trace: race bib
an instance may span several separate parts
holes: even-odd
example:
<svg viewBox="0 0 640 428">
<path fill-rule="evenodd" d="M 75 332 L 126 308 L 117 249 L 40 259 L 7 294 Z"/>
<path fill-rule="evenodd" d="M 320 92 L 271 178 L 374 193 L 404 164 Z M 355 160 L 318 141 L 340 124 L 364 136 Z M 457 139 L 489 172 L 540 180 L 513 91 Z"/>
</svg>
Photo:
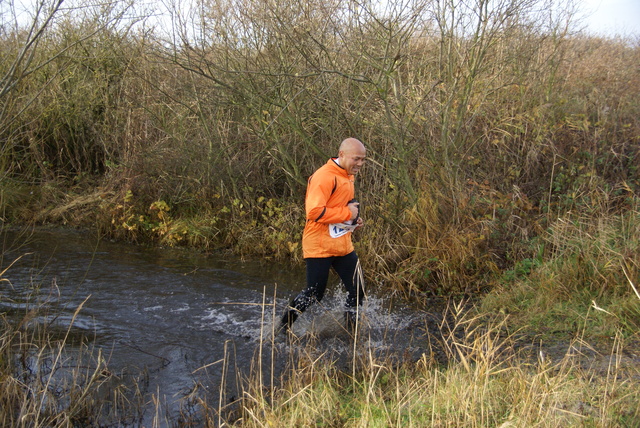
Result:
<svg viewBox="0 0 640 428">
<path fill-rule="evenodd" d="M 328 226 L 330 235 L 333 238 L 338 238 L 344 235 L 349 232 L 351 232 L 356 229 L 357 225 L 350 225 L 343 223 L 338 223 L 336 224 L 331 224 Z"/>
</svg>

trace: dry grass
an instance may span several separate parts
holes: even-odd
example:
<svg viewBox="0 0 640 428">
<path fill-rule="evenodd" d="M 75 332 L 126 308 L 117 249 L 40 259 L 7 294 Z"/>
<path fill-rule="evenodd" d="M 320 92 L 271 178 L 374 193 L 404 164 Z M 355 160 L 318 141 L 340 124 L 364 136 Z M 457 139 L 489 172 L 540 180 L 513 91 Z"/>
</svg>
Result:
<svg viewBox="0 0 640 428">
<path fill-rule="evenodd" d="M 52 427 L 98 426 L 109 421 L 119 421 L 123 423 L 132 423 L 140 417 L 141 396 L 135 387 L 126 386 L 118 376 L 110 371 L 107 359 L 100 350 L 93 347 L 89 339 L 74 332 L 73 327 L 76 319 L 85 304 L 86 300 L 75 309 L 66 327 L 61 329 L 51 323 L 57 317 L 50 311 L 45 292 L 44 297 L 17 303 L 15 307 L 24 309 L 10 309 L 0 315 L 1 328 L 0 341 L 0 425 L 10 427 Z M 0 282 L 7 287 L 12 287 L 6 275 L 9 267 L 0 272 Z M 57 298 L 55 281 L 48 297 Z M 37 286 L 29 295 L 42 296 Z M 3 293 L 2 299 L 10 303 L 11 299 Z"/>
<path fill-rule="evenodd" d="M 61 339 L 53 338 L 37 320 L 40 314 L 36 308 L 27 313 L 16 326 L 3 317 L 3 333 L 0 339 L 3 385 L 0 394 L 2 401 L 1 421 L 3 426 L 29 427 L 50 426 L 73 426 L 84 421 L 89 422 L 95 417 L 97 404 L 95 400 L 100 387 L 110 376 L 104 359 L 99 351 L 94 357 L 85 345 L 74 347 L 67 345 L 70 329 Z M 74 319 L 82 308 L 81 304 L 74 314 Z"/>
<path fill-rule="evenodd" d="M 541 333 L 555 333 L 571 334 L 577 331 L 577 326 L 584 326 L 591 336 L 611 337 L 620 332 L 627 337 L 633 336 L 640 326 L 640 301 L 637 294 L 637 279 L 640 272 L 640 212 L 635 209 L 620 215 L 600 215 L 596 216 L 568 215 L 554 221 L 540 244 L 540 258 L 530 265 L 526 274 L 506 280 L 484 297 L 482 307 L 484 311 L 510 313 L 514 325 L 529 326 Z"/>
<path fill-rule="evenodd" d="M 399 364 L 390 359 L 378 358 L 359 345 L 352 363 L 357 370 L 346 372 L 311 348 L 302 350 L 285 382 L 268 398 L 254 392 L 267 389 L 261 384 L 250 384 L 242 400 L 241 417 L 228 425 L 247 427 L 279 426 L 284 427 L 316 426 L 339 427 L 483 427 L 489 426 L 512 427 L 532 426 L 543 427 L 574 426 L 612 427 L 617 426 L 636 426 L 640 421 L 640 413 L 636 405 L 640 370 L 624 353 L 625 341 L 618 335 L 608 354 L 598 354 L 582 339 L 572 340 L 563 352 L 548 353 L 544 348 L 528 347 L 519 350 L 515 335 L 505 334 L 505 320 L 489 325 L 464 313 L 459 306 L 451 309 L 454 320 L 452 325 L 442 326 L 443 347 L 450 363 L 442 366 L 425 354 L 418 361 Z"/>
</svg>

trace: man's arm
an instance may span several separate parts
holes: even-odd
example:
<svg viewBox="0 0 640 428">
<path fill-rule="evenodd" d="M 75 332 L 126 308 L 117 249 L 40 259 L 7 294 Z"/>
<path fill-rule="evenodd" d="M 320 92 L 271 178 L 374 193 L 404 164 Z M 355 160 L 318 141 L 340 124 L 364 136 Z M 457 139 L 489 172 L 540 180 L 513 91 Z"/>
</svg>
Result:
<svg viewBox="0 0 640 428">
<path fill-rule="evenodd" d="M 353 218 L 351 209 L 347 206 L 332 207 L 326 207 L 334 189 L 334 181 L 332 177 L 315 174 L 309 179 L 305 204 L 307 219 L 317 222 L 329 224 L 336 223 L 341 223 L 349 220 Z"/>
</svg>

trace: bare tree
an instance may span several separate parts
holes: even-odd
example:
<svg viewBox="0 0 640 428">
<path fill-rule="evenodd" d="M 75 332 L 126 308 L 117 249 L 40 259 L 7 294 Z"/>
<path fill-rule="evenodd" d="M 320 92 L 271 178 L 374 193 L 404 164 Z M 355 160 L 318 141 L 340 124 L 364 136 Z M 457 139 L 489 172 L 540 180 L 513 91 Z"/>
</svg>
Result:
<svg viewBox="0 0 640 428">
<path fill-rule="evenodd" d="M 2 48 L 0 55 L 0 125 L 2 144 L 0 148 L 0 159 L 11 149 L 14 140 L 21 130 L 13 126 L 42 93 L 64 70 L 73 49 L 93 38 L 105 29 L 114 28 L 127 31 L 138 18 L 126 19 L 126 13 L 131 9 L 132 3 L 128 0 L 123 1 L 117 0 L 102 2 L 90 0 L 69 1 L 61 0 L 38 0 L 31 6 L 15 0 L 10 1 L 0 5 L 3 18 L 3 25 L 0 33 Z M 21 91 L 20 86 L 26 84 L 36 73 L 57 61 L 52 73 L 47 71 L 44 83 L 41 77 L 34 90 Z M 77 24 L 78 30 L 73 37 L 59 37 L 68 28 Z M 3 173 L 7 169 L 5 164 Z"/>
<path fill-rule="evenodd" d="M 6 111 L 4 105 L 9 94 L 21 80 L 43 65 L 42 63 L 34 64 L 35 53 L 46 29 L 50 26 L 53 20 L 60 11 L 63 0 L 56 0 L 52 1 L 40 0 L 36 5 L 30 22 L 25 29 L 21 28 L 20 21 L 22 17 L 17 15 L 14 2 L 9 3 L 9 10 L 5 10 L 2 14 L 12 15 L 12 20 L 15 25 L 13 29 L 3 28 L 5 42 L 14 46 L 6 46 L 2 59 L 5 66 L 0 82 L 0 102 L 2 107 L 0 111 L 0 124 L 5 124 L 5 117 Z"/>
</svg>

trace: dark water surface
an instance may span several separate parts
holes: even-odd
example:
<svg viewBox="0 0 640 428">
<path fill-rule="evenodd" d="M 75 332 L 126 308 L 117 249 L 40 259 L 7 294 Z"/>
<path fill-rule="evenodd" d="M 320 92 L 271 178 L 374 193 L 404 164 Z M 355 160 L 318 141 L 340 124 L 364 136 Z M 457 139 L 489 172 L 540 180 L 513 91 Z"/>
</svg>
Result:
<svg viewBox="0 0 640 428">
<path fill-rule="evenodd" d="M 287 266 L 266 261 L 248 261 L 178 249 L 150 248 L 106 241 L 90 233 L 68 230 L 6 231 L 2 232 L 3 253 L 0 271 L 15 263 L 3 274 L 2 293 L 0 312 L 19 317 L 37 302 L 51 309 L 52 318 L 45 321 L 64 332 L 70 327 L 74 337 L 84 336 L 107 357 L 109 370 L 121 379 L 135 379 L 145 398 L 144 416 L 135 425 L 149 426 L 155 409 L 150 396 L 159 396 L 167 415 L 164 419 L 170 425 L 174 424 L 186 397 L 196 385 L 210 391 L 209 397 L 219 397 L 219 391 L 224 390 L 226 401 L 234 394 L 235 371 L 247 373 L 261 345 L 266 356 L 268 352 L 263 341 L 271 327 L 274 296 L 277 315 L 281 312 L 290 297 L 302 288 L 304 281 L 304 265 Z M 419 338 L 425 315 L 371 294 L 363 310 L 371 327 L 366 338 L 368 349 L 383 352 L 394 349 L 399 353 L 419 355 L 424 347 Z M 340 338 L 340 325 L 330 320 L 340 318 L 344 294 L 332 275 L 330 289 L 321 306 L 314 306 L 295 325 L 298 334 L 316 331 L 330 349 L 349 348 L 348 343 Z M 223 361 L 230 362 L 227 375 L 223 377 Z M 74 320 L 74 312 L 84 302 L 83 306 Z M 280 371 L 284 363 L 274 365 Z M 290 345 L 281 344 L 281 350 Z"/>
</svg>

